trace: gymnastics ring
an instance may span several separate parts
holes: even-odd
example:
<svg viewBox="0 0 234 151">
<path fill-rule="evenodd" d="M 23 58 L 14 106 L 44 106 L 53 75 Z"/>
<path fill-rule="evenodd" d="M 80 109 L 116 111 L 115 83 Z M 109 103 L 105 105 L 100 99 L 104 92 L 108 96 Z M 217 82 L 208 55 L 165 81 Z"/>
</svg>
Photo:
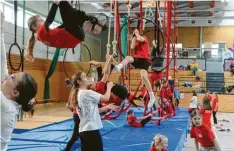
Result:
<svg viewBox="0 0 234 151">
<path fill-rule="evenodd" d="M 10 46 L 9 50 L 8 57 L 9 64 L 12 70 L 17 71 L 21 68 L 22 64 L 22 52 L 20 46 L 15 42 Z M 20 62 L 18 67 L 16 68 L 13 67 L 11 60 L 11 53 L 13 46 L 16 46 L 18 48 L 20 56 Z"/>
<path fill-rule="evenodd" d="M 173 48 L 172 48 L 174 51 L 174 46 L 172 40 L 168 35 L 169 34 L 164 33 L 159 27 L 158 25 L 153 22 L 153 21 L 143 17 L 142 19 L 144 19 L 152 23 L 156 26 L 157 26 L 162 36 L 164 36 L 162 34 L 166 35 L 167 37 L 170 41 L 170 43 L 171 43 Z M 174 54 L 173 52 L 173 56 L 170 60 L 170 61 L 164 68 L 157 72 L 161 72 L 169 66 L 172 61 L 173 57 L 174 58 Z M 119 38 L 123 28 L 127 23 L 127 22 L 123 24 L 118 35 L 118 40 Z M 122 52 L 120 48 L 119 43 L 118 46 L 119 52 L 123 57 L 124 59 L 125 57 Z M 129 21 L 138 20 L 138 18 L 137 18 L 133 18 Z M 161 54 L 164 48 L 164 44 L 160 53 Z M 151 31 L 155 31 L 155 29 L 153 30 L 148 30 L 147 32 Z"/>
<path fill-rule="evenodd" d="M 65 66 L 65 61 L 67 52 L 69 49 L 70 48 L 66 49 L 64 54 L 63 61 L 63 66 L 64 72 L 67 78 L 71 80 L 71 79 L 67 73 Z M 83 44 L 88 52 L 89 54 L 90 62 L 92 59 L 92 58 L 90 50 L 87 46 L 86 44 Z M 89 66 L 89 69 L 87 73 L 86 74 L 87 76 L 90 72 L 91 68 L 91 63 Z M 75 53 L 74 48 L 72 48 L 72 52 L 74 56 Z"/>
<path fill-rule="evenodd" d="M 10 46 L 9 50 L 8 57 L 9 64 L 12 70 L 17 71 L 20 69 L 23 64 L 23 59 L 22 52 L 20 47 L 17 43 L 17 14 L 18 2 L 16 1 L 14 1 L 14 14 L 15 18 L 14 23 L 14 43 Z M 12 47 L 15 46 L 18 48 L 20 56 L 20 62 L 18 67 L 16 68 L 13 67 L 11 60 L 11 55 Z"/>
</svg>

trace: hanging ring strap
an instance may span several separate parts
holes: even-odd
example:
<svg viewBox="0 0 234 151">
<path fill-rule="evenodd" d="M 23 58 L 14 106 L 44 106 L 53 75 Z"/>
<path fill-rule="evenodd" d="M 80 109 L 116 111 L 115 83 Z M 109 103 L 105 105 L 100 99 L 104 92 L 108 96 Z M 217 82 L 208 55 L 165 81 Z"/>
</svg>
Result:
<svg viewBox="0 0 234 151">
<path fill-rule="evenodd" d="M 109 23 L 108 36 L 108 42 L 106 48 L 107 46 L 107 53 L 109 56 L 110 52 L 110 46 L 111 48 L 110 41 L 110 36 L 111 28 L 111 24 L 112 20 L 111 19 L 111 15 L 109 18 Z M 112 0 L 110 0 L 110 14 L 112 14 L 112 4 L 113 6 L 112 2 L 113 4 Z"/>
<path fill-rule="evenodd" d="M 117 40 L 116 41 L 117 37 L 116 39 L 117 33 L 116 35 L 117 30 L 116 32 L 117 22 L 117 0 L 113 1 L 115 2 L 114 11 L 115 9 L 114 16 L 115 14 L 114 27 L 114 39 L 112 43 L 113 53 L 113 57 L 116 58 L 117 56 L 116 50 Z"/>
<path fill-rule="evenodd" d="M 9 64 L 12 70 L 17 71 L 20 69 L 23 63 L 22 60 L 22 52 L 20 47 L 17 43 L 17 12 L 18 4 L 17 0 L 15 1 L 14 2 L 14 18 L 15 16 L 14 25 L 15 23 L 14 28 L 15 32 L 14 33 L 14 43 L 10 46 L 8 56 L 9 60 Z M 16 68 L 13 67 L 11 60 L 11 53 L 13 46 L 16 46 L 18 48 L 20 57 L 20 62 L 18 67 Z"/>
</svg>

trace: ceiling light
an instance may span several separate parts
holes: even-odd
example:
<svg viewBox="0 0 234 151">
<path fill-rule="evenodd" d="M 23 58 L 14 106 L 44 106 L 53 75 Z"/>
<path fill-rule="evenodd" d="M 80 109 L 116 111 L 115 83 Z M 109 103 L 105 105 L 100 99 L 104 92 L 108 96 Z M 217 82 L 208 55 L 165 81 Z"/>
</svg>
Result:
<svg viewBox="0 0 234 151">
<path fill-rule="evenodd" d="M 98 9 L 104 9 L 100 4 L 96 3 L 89 3 Z"/>
</svg>

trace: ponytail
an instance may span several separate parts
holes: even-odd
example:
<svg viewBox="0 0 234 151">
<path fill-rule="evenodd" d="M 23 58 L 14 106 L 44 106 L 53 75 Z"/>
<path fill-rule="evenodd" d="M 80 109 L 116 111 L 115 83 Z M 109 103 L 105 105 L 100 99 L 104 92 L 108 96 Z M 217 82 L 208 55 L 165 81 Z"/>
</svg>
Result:
<svg viewBox="0 0 234 151">
<path fill-rule="evenodd" d="M 77 96 L 79 89 L 77 88 L 72 88 L 71 92 L 70 93 L 68 101 L 70 106 L 73 107 L 77 107 L 78 105 L 78 101 Z"/>
<path fill-rule="evenodd" d="M 32 34 L 30 38 L 29 39 L 27 47 L 27 53 L 31 55 L 33 54 L 33 50 L 36 42 L 36 39 L 33 31 Z"/>
</svg>

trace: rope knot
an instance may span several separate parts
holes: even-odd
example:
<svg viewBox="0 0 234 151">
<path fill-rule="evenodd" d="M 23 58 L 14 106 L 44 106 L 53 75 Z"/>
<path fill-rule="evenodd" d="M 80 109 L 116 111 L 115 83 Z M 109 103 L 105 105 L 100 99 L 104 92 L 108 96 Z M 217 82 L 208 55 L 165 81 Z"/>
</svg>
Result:
<svg viewBox="0 0 234 151">
<path fill-rule="evenodd" d="M 117 45 L 117 41 L 113 41 L 112 44 L 112 45 L 116 46 Z"/>
<path fill-rule="evenodd" d="M 108 43 L 106 47 L 109 49 L 111 47 L 110 43 L 109 45 Z"/>
</svg>

